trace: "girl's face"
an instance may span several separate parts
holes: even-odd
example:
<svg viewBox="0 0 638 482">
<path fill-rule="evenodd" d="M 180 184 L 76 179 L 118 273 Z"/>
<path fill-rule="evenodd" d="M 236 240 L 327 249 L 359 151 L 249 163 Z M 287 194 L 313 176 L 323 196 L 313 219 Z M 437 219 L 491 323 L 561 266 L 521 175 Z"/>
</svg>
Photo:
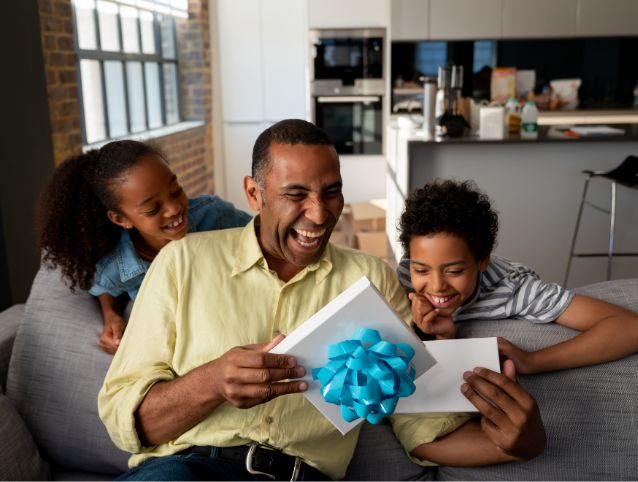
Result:
<svg viewBox="0 0 638 482">
<path fill-rule="evenodd" d="M 410 266 L 411 280 L 415 290 L 426 297 L 434 308 L 438 308 L 441 315 L 450 316 L 457 309 L 471 298 L 476 289 L 479 272 L 486 270 L 489 262 L 489 257 L 481 261 L 476 260 L 465 240 L 448 233 L 439 233 L 434 235 L 424 236 L 414 236 L 410 241 Z"/>
<path fill-rule="evenodd" d="M 152 248 L 158 251 L 170 241 L 181 239 L 187 233 L 188 223 L 187 216 L 188 200 L 175 175 L 163 160 L 154 155 L 147 155 L 142 157 L 137 165 L 128 170 L 122 178 L 113 185 L 120 202 L 120 213 L 109 211 L 108 215 L 112 222 L 127 229 L 136 228 L 143 240 Z"/>
</svg>

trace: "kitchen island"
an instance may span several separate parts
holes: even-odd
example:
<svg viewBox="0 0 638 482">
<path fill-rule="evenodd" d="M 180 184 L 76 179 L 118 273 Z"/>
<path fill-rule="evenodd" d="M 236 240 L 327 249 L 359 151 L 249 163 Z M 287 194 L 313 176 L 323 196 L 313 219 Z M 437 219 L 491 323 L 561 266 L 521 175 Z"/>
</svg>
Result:
<svg viewBox="0 0 638 482">
<path fill-rule="evenodd" d="M 638 124 L 613 124 L 625 132 L 621 135 L 576 138 L 563 136 L 553 126 L 540 126 L 537 140 L 524 140 L 517 136 L 499 140 L 488 140 L 471 137 L 452 139 L 429 139 L 417 128 L 399 128 L 396 121 L 391 121 L 388 130 L 386 189 L 388 204 L 386 231 L 396 258 L 400 258 L 403 252 L 397 240 L 398 232 L 397 225 L 407 194 L 434 179 L 472 180 L 492 199 L 494 208 L 499 212 L 500 228 L 496 254 L 528 264 L 545 280 L 563 283 L 573 234 L 585 178 L 582 170 L 609 170 L 617 166 L 629 155 L 638 155 Z M 638 191 L 618 186 L 615 252 L 638 251 Z M 607 214 L 586 206 L 583 214 L 576 252 L 606 252 L 608 243 L 609 218 Z M 574 258 L 568 286 L 577 286 L 605 279 L 607 258 Z M 611 195 L 610 182 L 604 179 L 595 179 L 590 182 L 588 199 L 600 206 L 609 208 Z M 638 277 L 638 258 L 621 257 L 614 260 L 612 278 Z"/>
</svg>

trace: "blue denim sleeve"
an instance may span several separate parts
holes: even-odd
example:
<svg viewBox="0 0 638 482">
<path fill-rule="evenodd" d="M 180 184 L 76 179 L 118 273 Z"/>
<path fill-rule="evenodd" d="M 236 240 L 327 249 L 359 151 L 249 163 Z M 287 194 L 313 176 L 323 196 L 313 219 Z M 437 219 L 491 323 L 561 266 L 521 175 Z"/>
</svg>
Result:
<svg viewBox="0 0 638 482">
<path fill-rule="evenodd" d="M 191 232 L 195 232 L 228 228 L 243 227 L 252 219 L 252 216 L 245 212 L 234 207 L 233 204 L 216 196 L 204 195 L 189 200 L 189 227 Z"/>
</svg>

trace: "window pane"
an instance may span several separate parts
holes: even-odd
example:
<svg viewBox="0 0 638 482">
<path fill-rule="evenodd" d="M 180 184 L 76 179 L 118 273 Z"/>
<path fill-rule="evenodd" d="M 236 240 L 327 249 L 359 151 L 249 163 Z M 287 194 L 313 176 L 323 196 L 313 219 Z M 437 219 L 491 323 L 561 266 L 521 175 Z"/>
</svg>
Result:
<svg viewBox="0 0 638 482">
<path fill-rule="evenodd" d="M 119 51 L 120 47 L 118 29 L 118 8 L 115 3 L 99 0 L 97 2 L 101 49 L 105 51 Z"/>
<path fill-rule="evenodd" d="M 93 0 L 75 0 L 74 2 L 78 44 L 80 49 L 94 50 L 97 49 L 96 28 L 94 12 L 95 10 L 95 4 Z"/>
<path fill-rule="evenodd" d="M 124 86 L 123 67 L 122 62 L 118 61 L 104 61 L 105 76 L 106 92 L 110 137 L 116 137 L 128 134 Z"/>
<path fill-rule="evenodd" d="M 164 84 L 165 105 L 166 119 L 166 124 L 172 124 L 177 123 L 179 119 L 178 82 L 176 65 L 171 63 L 163 64 Z"/>
<path fill-rule="evenodd" d="M 139 62 L 127 62 L 127 82 L 129 105 L 129 111 L 131 128 L 131 132 L 138 132 L 146 129 L 146 119 L 144 95 L 144 89 L 142 69 L 142 64 Z"/>
<path fill-rule="evenodd" d="M 129 53 L 140 53 L 139 36 L 139 30 L 138 21 L 139 13 L 136 8 L 121 5 L 120 10 L 122 33 L 123 51 Z"/>
<path fill-rule="evenodd" d="M 158 16 L 160 26 L 161 38 L 162 52 L 161 50 L 162 57 L 166 58 L 175 59 L 175 46 L 173 30 L 174 30 L 174 21 L 173 17 L 165 16 Z"/>
<path fill-rule="evenodd" d="M 146 11 L 141 11 L 140 13 L 142 41 L 142 52 L 146 54 L 152 54 L 156 53 L 155 38 L 154 30 L 153 13 Z"/>
<path fill-rule="evenodd" d="M 145 65 L 145 79 L 147 99 L 148 119 L 148 124 L 149 128 L 156 128 L 162 126 L 161 101 L 160 88 L 159 65 L 155 62 L 147 62 Z"/>
<path fill-rule="evenodd" d="M 94 60 L 80 60 L 80 69 L 85 130 L 86 142 L 91 143 L 102 140 L 106 138 L 106 131 L 104 117 L 104 109 L 102 93 L 102 85 L 99 62 Z"/>
</svg>

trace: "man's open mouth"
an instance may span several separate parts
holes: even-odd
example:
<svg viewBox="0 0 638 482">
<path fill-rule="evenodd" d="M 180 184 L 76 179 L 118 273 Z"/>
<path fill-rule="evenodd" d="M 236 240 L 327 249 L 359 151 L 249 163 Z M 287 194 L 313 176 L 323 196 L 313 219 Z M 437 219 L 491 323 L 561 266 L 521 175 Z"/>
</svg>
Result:
<svg viewBox="0 0 638 482">
<path fill-rule="evenodd" d="M 326 233 L 326 229 L 324 228 L 320 230 L 309 230 L 297 229 L 291 228 L 290 233 L 291 231 L 292 238 L 302 247 L 306 249 L 311 249 L 316 248 L 320 246 L 324 235 Z"/>
</svg>

